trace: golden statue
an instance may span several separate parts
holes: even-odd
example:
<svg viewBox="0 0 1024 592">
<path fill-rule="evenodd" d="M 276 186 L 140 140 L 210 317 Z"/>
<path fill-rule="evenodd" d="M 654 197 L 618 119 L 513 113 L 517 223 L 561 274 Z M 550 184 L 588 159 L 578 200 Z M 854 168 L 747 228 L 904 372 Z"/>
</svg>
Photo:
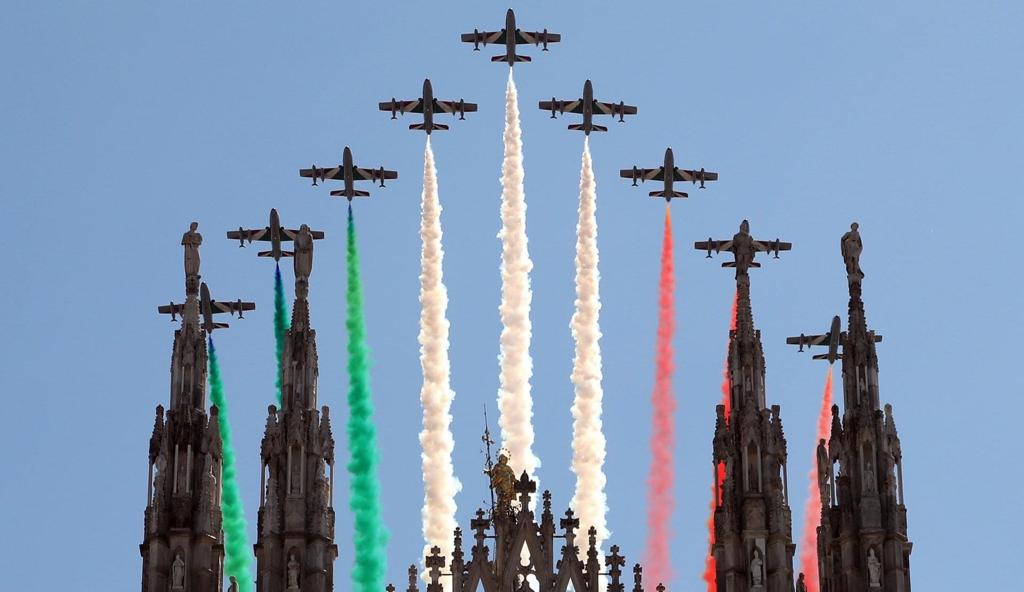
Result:
<svg viewBox="0 0 1024 592">
<path fill-rule="evenodd" d="M 504 454 L 499 454 L 497 463 L 489 470 L 484 472 L 490 477 L 490 484 L 497 497 L 497 508 L 500 510 L 508 510 L 514 497 L 514 485 L 516 478 L 514 471 L 508 464 L 508 457 Z"/>
</svg>

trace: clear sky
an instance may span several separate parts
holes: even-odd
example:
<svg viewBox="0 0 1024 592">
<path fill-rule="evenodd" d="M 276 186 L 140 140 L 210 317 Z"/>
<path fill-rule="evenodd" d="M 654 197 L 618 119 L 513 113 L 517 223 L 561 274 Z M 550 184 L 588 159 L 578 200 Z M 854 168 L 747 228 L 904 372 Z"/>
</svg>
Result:
<svg viewBox="0 0 1024 592">
<path fill-rule="evenodd" d="M 838 242 L 852 220 L 861 222 L 868 322 L 880 333 L 881 399 L 893 403 L 902 441 L 914 584 L 920 590 L 996 589 L 1016 578 L 1022 464 L 1018 420 L 1024 381 L 1019 370 L 1020 280 L 1017 266 L 1024 122 L 1020 2 L 814 2 L 528 2 L 515 3 L 521 27 L 562 32 L 563 42 L 516 69 L 521 101 L 533 274 L 534 392 L 541 483 L 564 510 L 574 487 L 569 467 L 574 237 L 582 136 L 535 108 L 539 99 L 578 97 L 588 76 L 599 99 L 639 105 L 639 115 L 591 141 L 597 181 L 611 541 L 633 562 L 643 553 L 658 256 L 663 205 L 616 175 L 619 168 L 657 165 L 669 145 L 679 165 L 719 170 L 722 181 L 673 205 L 678 281 L 676 498 L 673 591 L 697 590 L 705 553 L 711 441 L 733 286 L 731 273 L 687 247 L 695 240 L 727 237 L 748 217 L 755 237 L 793 241 L 795 250 L 751 273 L 755 314 L 766 347 L 768 401 L 781 405 L 789 446 L 795 539 L 799 533 L 825 367 L 783 345 L 786 335 L 824 331 L 832 315 L 846 313 L 846 286 Z M 424 137 L 376 110 L 376 101 L 416 97 L 428 75 L 438 97 L 476 101 L 481 110 L 434 137 L 442 205 L 450 307 L 457 471 L 465 487 L 458 500 L 461 523 L 487 496 L 478 444 L 485 404 L 494 418 L 497 387 L 499 218 L 502 106 L 506 69 L 457 41 L 460 32 L 500 28 L 507 5 L 490 2 L 48 2 L 11 0 L 0 20 L 0 196 L 5 223 L 0 390 L 5 404 L 0 439 L 0 564 L 7 590 L 53 590 L 63 580 L 82 590 L 128 590 L 139 586 L 147 451 L 155 405 L 167 402 L 173 326 L 154 307 L 183 296 L 180 236 L 195 219 L 204 235 L 202 273 L 217 299 L 254 299 L 259 309 L 217 336 L 252 533 L 258 499 L 258 447 L 273 390 L 272 263 L 225 240 L 226 229 L 264 226 L 271 206 L 293 227 L 305 222 L 329 235 L 317 248 L 310 296 L 320 355 L 320 399 L 333 408 L 340 458 L 345 452 L 344 204 L 297 177 L 298 167 L 335 164 L 349 144 L 358 164 L 399 169 L 402 177 L 357 205 L 381 447 L 384 516 L 391 534 L 388 579 L 399 583 L 420 552 L 418 300 L 419 202 Z M 346 479 L 339 470 L 336 581 L 346 590 L 352 553 Z"/>
</svg>

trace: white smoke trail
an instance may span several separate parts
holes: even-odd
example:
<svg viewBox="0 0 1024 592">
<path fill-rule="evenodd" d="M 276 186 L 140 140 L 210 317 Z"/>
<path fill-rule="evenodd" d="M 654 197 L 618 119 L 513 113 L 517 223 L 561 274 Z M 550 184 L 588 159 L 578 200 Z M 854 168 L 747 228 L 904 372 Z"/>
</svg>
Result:
<svg viewBox="0 0 1024 592">
<path fill-rule="evenodd" d="M 461 484 L 455 476 L 452 458 L 454 439 L 450 429 L 451 420 L 450 407 L 455 394 L 450 386 L 449 336 L 449 322 L 446 316 L 448 300 L 447 291 L 443 281 L 443 253 L 440 216 L 442 208 L 439 202 L 433 152 L 428 135 L 424 157 L 424 174 L 421 201 L 422 215 L 420 232 L 422 241 L 420 288 L 421 311 L 419 340 L 423 383 L 420 396 L 423 409 L 423 428 L 419 437 L 422 450 L 422 467 L 424 486 L 424 504 L 421 512 L 425 544 L 424 557 L 433 545 L 440 546 L 443 556 L 450 556 L 453 549 L 453 532 L 457 525 L 455 496 L 461 489 Z"/>
<path fill-rule="evenodd" d="M 575 344 L 575 356 L 571 379 L 576 391 L 571 413 L 574 419 L 572 468 L 577 477 L 575 493 L 571 505 L 580 520 L 583 533 L 591 526 L 596 527 L 598 550 L 608 537 L 606 518 L 607 507 L 605 490 L 606 478 L 603 469 L 606 452 L 606 444 L 602 429 L 602 362 L 599 341 L 601 337 L 599 318 L 600 307 L 596 207 L 596 187 L 588 141 L 585 137 L 580 182 L 580 197 L 576 252 L 576 292 L 575 311 L 570 324 Z"/>
<path fill-rule="evenodd" d="M 541 462 L 533 453 L 532 399 L 530 385 L 532 362 L 530 355 L 531 330 L 530 311 L 532 296 L 529 277 L 532 266 L 527 247 L 525 194 L 523 184 L 524 175 L 517 92 L 510 67 L 506 93 L 506 112 L 504 134 L 504 153 L 501 182 L 502 186 L 501 213 L 502 228 L 498 235 L 502 245 L 501 275 L 502 279 L 500 314 L 503 326 L 500 341 L 500 383 L 498 399 L 503 446 L 510 454 L 510 464 L 517 473 L 525 471 L 536 479 L 535 471 Z"/>
</svg>

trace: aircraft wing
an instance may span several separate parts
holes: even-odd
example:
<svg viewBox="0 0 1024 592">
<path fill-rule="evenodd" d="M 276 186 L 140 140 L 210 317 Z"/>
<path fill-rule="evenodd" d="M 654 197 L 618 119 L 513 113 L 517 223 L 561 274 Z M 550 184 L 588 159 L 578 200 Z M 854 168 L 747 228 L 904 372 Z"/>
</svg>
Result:
<svg viewBox="0 0 1024 592">
<path fill-rule="evenodd" d="M 630 115 L 637 114 L 637 107 L 620 103 L 607 103 L 595 100 L 594 99 L 593 106 L 594 113 L 601 113 L 609 115 Z"/>
<path fill-rule="evenodd" d="M 211 300 L 210 302 L 212 314 L 229 313 L 233 315 L 240 312 L 245 311 L 255 310 L 255 304 L 251 302 L 242 302 L 238 301 L 228 302 L 223 302 Z"/>
<path fill-rule="evenodd" d="M 655 169 L 636 169 L 637 180 L 647 181 L 650 180 L 664 180 L 664 167 L 659 167 Z M 634 169 L 620 169 L 620 177 L 632 179 L 634 178 Z"/>
<path fill-rule="evenodd" d="M 480 43 L 485 45 L 495 43 L 505 43 L 506 33 L 504 29 L 497 32 L 490 32 L 486 31 L 471 33 L 465 33 L 461 35 L 461 41 L 469 43 Z"/>
<path fill-rule="evenodd" d="M 291 229 L 281 228 L 282 238 L 281 240 L 289 240 L 294 241 L 296 236 L 301 232 L 297 229 Z M 310 234 L 314 240 L 323 239 L 325 235 L 323 231 L 318 231 L 310 230 Z"/>
<path fill-rule="evenodd" d="M 261 240 L 268 241 L 270 240 L 270 228 L 256 229 L 236 231 L 227 231 L 227 238 L 235 240 L 257 241 Z"/>
<path fill-rule="evenodd" d="M 792 243 L 775 240 L 776 241 L 768 241 L 754 240 L 753 245 L 756 251 L 763 251 L 770 252 L 791 250 L 792 246 Z"/>
<path fill-rule="evenodd" d="M 309 178 L 314 177 L 323 179 L 340 180 L 344 178 L 342 167 L 332 167 L 334 168 L 301 169 L 299 170 L 300 177 Z"/>
<path fill-rule="evenodd" d="M 787 344 L 804 346 L 827 345 L 831 339 L 831 333 L 827 333 L 822 335 L 805 335 L 794 337 L 789 337 L 785 340 Z"/>
<path fill-rule="evenodd" d="M 565 101 L 561 100 L 555 100 L 553 101 L 540 101 L 539 104 L 540 109 L 548 111 L 557 111 L 561 113 L 583 113 L 583 107 L 582 100 Z"/>
<path fill-rule="evenodd" d="M 182 304 L 175 304 L 171 304 L 158 306 L 158 314 L 166 314 L 181 315 L 186 305 Z"/>
<path fill-rule="evenodd" d="M 364 180 L 375 181 L 382 179 L 397 179 L 399 174 L 395 171 L 386 170 L 381 168 L 374 169 L 370 169 L 358 167 L 353 167 L 353 175 L 359 177 Z"/>
<path fill-rule="evenodd" d="M 538 32 L 516 31 L 516 44 L 530 44 L 539 45 L 545 43 L 555 43 L 560 42 L 561 35 L 557 33 Z"/>
<path fill-rule="evenodd" d="M 435 99 L 433 102 L 433 108 L 435 113 L 440 112 L 449 113 L 472 112 L 476 112 L 478 108 L 478 104 L 461 101 L 440 101 Z"/>
<path fill-rule="evenodd" d="M 379 110 L 384 111 L 393 111 L 399 113 L 423 113 L 423 103 L 422 99 L 414 99 L 416 100 L 400 101 L 395 101 L 379 102 Z"/>
<path fill-rule="evenodd" d="M 703 241 L 695 242 L 694 248 L 698 250 L 721 252 L 731 250 L 733 244 L 732 240 L 719 241 L 715 240 L 711 240 L 709 241 Z"/>
<path fill-rule="evenodd" d="M 718 180 L 718 173 L 714 172 L 695 170 L 682 169 L 676 168 L 674 172 L 674 181 L 681 181 L 695 182 L 706 181 L 714 181 Z"/>
</svg>

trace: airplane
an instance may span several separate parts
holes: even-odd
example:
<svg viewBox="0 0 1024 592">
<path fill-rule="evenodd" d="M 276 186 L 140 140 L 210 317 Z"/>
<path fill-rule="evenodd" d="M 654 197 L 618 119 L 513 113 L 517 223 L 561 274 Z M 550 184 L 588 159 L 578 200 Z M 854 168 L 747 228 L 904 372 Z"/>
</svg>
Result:
<svg viewBox="0 0 1024 592">
<path fill-rule="evenodd" d="M 391 119 L 396 119 L 398 114 L 403 115 L 408 112 L 423 114 L 423 123 L 409 125 L 410 130 L 424 130 L 429 136 L 433 130 L 448 130 L 449 126 L 433 122 L 434 115 L 439 113 L 458 114 L 460 120 L 464 120 L 466 112 L 476 112 L 478 108 L 477 104 L 465 102 L 462 98 L 458 101 L 440 101 L 434 98 L 430 79 L 425 79 L 423 84 L 422 97 L 414 100 L 400 101 L 393 98 L 388 102 L 379 103 L 380 111 L 391 111 Z"/>
<path fill-rule="evenodd" d="M 678 181 L 689 181 L 695 185 L 699 180 L 701 189 L 705 189 L 705 181 L 718 181 L 718 173 L 705 171 L 705 169 L 695 170 L 680 169 L 675 167 L 673 153 L 671 148 L 666 148 L 663 166 L 653 169 L 641 169 L 635 166 L 630 169 L 621 169 L 620 177 L 632 179 L 632 186 L 637 186 L 637 181 L 644 182 L 648 180 L 664 181 L 664 189 L 660 191 L 653 191 L 648 194 L 652 197 L 664 197 L 667 203 L 673 198 L 688 198 L 688 193 L 674 191 L 673 182 Z M 665 173 L 671 170 L 671 174 Z"/>
<path fill-rule="evenodd" d="M 788 337 L 785 343 L 800 346 L 798 351 L 803 352 L 803 346 L 828 345 L 828 354 L 818 354 L 811 357 L 816 360 L 828 360 L 829 364 L 833 364 L 836 360 L 843 359 L 843 354 L 839 353 L 839 348 L 846 337 L 846 333 L 840 330 L 840 316 L 835 316 L 832 321 L 830 331 L 822 335 L 806 335 L 802 334 L 798 337 Z M 870 338 L 876 343 L 883 341 L 881 336 L 869 331 Z"/>
<path fill-rule="evenodd" d="M 346 197 L 350 202 L 355 197 L 369 197 L 369 192 L 355 189 L 354 182 L 366 180 L 373 182 L 379 181 L 381 188 L 385 187 L 384 179 L 398 179 L 398 172 L 384 169 L 382 165 L 379 169 L 367 169 L 354 166 L 350 148 L 346 146 L 343 153 L 343 161 L 339 166 L 331 168 L 318 168 L 315 164 L 309 169 L 300 169 L 299 173 L 300 177 L 313 178 L 313 186 L 317 186 L 317 179 L 323 180 L 342 180 L 345 185 L 344 189 L 331 191 L 330 195 L 334 197 Z"/>
<path fill-rule="evenodd" d="M 714 240 L 710 238 L 706 241 L 699 241 L 694 244 L 695 249 L 707 251 L 707 258 L 711 258 L 712 250 L 716 253 L 727 251 L 734 253 L 734 261 L 722 263 L 722 267 L 737 268 L 737 276 L 745 274 L 748 268 L 758 268 L 762 266 L 753 260 L 757 252 L 766 252 L 774 254 L 774 258 L 778 259 L 779 251 L 789 251 L 792 247 L 792 243 L 777 240 L 769 241 L 756 240 L 749 236 L 749 224 L 745 219 L 741 224 L 739 233 L 730 240 Z M 743 248 L 745 241 L 749 241 L 749 248 Z M 746 239 L 738 245 L 736 243 L 739 238 Z"/>
<path fill-rule="evenodd" d="M 245 247 L 247 242 L 258 241 L 270 241 L 272 250 L 258 252 L 258 257 L 273 257 L 278 263 L 281 257 L 291 257 L 295 254 L 291 251 L 283 251 L 280 244 L 284 241 L 293 241 L 300 230 L 289 229 L 281 227 L 276 209 L 272 209 L 270 213 L 269 225 L 263 229 L 254 229 L 246 230 L 241 227 L 236 231 L 227 231 L 227 238 L 239 240 L 239 248 Z M 320 231 L 310 231 L 314 240 L 324 238 L 324 233 Z"/>
<path fill-rule="evenodd" d="M 624 102 L 614 103 L 606 103 L 594 100 L 592 83 L 589 79 L 585 82 L 582 99 L 570 101 L 557 100 L 553 96 L 551 101 L 539 101 L 539 108 L 551 112 L 551 118 L 556 119 L 556 113 L 579 113 L 583 115 L 583 124 L 570 124 L 567 129 L 574 130 L 582 130 L 588 137 L 591 131 L 607 131 L 606 127 L 594 124 L 592 120 L 593 115 L 604 115 L 619 116 L 619 122 L 624 123 L 624 115 L 633 115 L 637 113 L 637 107 L 624 104 Z"/>
<path fill-rule="evenodd" d="M 517 62 L 531 62 L 531 57 L 516 54 L 516 46 L 520 44 L 533 44 L 537 46 L 543 46 L 541 51 L 548 51 L 548 43 L 558 43 L 561 39 L 561 35 L 557 33 L 550 33 L 545 29 L 539 32 L 528 32 L 519 30 L 516 26 L 514 11 L 510 8 L 506 14 L 505 28 L 497 32 L 480 31 L 475 28 L 473 33 L 466 33 L 461 35 L 461 41 L 474 44 L 474 51 L 479 51 L 481 43 L 485 46 L 491 43 L 500 43 L 505 45 L 505 54 L 491 57 L 491 62 L 507 62 L 511 68 Z"/>
<path fill-rule="evenodd" d="M 830 365 L 843 356 L 838 351 L 842 340 L 845 335 L 841 330 L 841 322 L 839 316 L 835 316 L 832 320 L 830 331 L 821 335 L 812 335 L 808 336 L 803 334 L 797 337 L 788 337 L 785 343 L 799 346 L 799 352 L 803 352 L 806 345 L 808 347 L 820 345 L 826 345 L 828 348 L 828 354 L 813 355 L 813 359 L 827 359 Z"/>
<path fill-rule="evenodd" d="M 251 302 L 244 302 L 239 299 L 234 302 L 219 302 L 211 299 L 207 285 L 204 281 L 200 287 L 200 313 L 202 317 L 202 325 L 205 331 L 209 334 L 217 329 L 228 328 L 228 323 L 214 323 L 213 314 L 229 313 L 233 316 L 237 313 L 239 319 L 244 319 L 243 311 L 255 310 L 255 304 Z M 176 304 L 171 302 L 169 306 L 158 306 L 158 314 L 171 314 L 173 321 L 176 314 L 182 314 L 185 308 L 185 304 Z"/>
</svg>

